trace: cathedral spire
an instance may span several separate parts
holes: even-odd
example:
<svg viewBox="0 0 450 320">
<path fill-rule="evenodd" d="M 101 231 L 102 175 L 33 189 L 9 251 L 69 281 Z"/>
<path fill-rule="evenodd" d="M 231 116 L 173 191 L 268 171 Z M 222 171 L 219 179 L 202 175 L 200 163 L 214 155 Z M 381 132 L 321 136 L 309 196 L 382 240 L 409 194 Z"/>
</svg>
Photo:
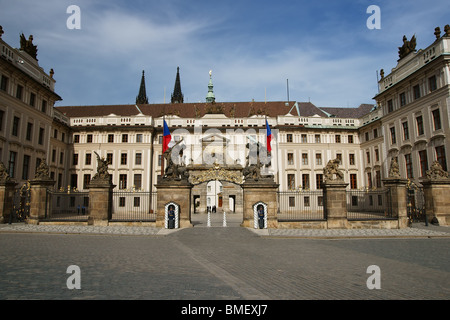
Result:
<svg viewBox="0 0 450 320">
<path fill-rule="evenodd" d="M 206 97 L 206 102 L 211 103 L 215 102 L 215 96 L 213 91 L 212 74 L 212 70 L 209 71 L 210 78 L 208 86 L 208 93 Z"/>
<path fill-rule="evenodd" d="M 142 75 L 140 87 L 138 96 L 136 98 L 136 104 L 148 104 L 148 98 L 146 94 L 145 82 L 145 78 L 144 71 L 142 71 Z"/>
<path fill-rule="evenodd" d="M 177 72 L 175 84 L 173 93 L 171 97 L 171 103 L 183 103 L 184 101 L 184 97 L 181 90 L 180 76 L 179 71 L 179 67 L 177 67 Z"/>
</svg>

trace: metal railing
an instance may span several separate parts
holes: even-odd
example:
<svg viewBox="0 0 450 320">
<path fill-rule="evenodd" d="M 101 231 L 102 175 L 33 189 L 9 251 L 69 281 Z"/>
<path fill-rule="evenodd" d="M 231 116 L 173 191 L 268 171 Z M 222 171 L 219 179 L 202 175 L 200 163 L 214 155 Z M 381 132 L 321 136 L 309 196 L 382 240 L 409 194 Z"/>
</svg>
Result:
<svg viewBox="0 0 450 320">
<path fill-rule="evenodd" d="M 117 191 L 113 191 L 112 200 L 112 212 L 111 221 L 129 221 L 152 222 L 156 221 L 157 194 L 156 192 L 142 191 L 132 191 L 121 190 Z"/>
<path fill-rule="evenodd" d="M 322 190 L 303 190 L 301 191 L 282 191 L 278 192 L 278 210 L 277 215 L 278 221 L 304 221 L 325 220 L 324 205 L 324 198 Z"/>
<path fill-rule="evenodd" d="M 347 220 L 382 220 L 397 219 L 398 217 L 393 215 L 391 194 L 390 189 L 368 190 L 355 190 L 351 189 L 346 191 L 347 203 Z"/>
<path fill-rule="evenodd" d="M 59 221 L 84 221 L 88 220 L 89 212 L 88 213 L 89 203 L 89 192 L 67 191 L 57 191 L 47 190 L 47 202 L 45 216 L 44 220 Z"/>
</svg>

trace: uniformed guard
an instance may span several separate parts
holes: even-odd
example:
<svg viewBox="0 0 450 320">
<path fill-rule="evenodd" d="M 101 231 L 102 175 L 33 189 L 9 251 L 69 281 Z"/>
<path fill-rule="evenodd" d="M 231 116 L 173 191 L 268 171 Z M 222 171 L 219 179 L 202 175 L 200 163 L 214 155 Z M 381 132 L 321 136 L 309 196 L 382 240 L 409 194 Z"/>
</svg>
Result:
<svg viewBox="0 0 450 320">
<path fill-rule="evenodd" d="M 168 228 L 170 229 L 174 229 L 175 225 L 175 212 L 174 207 L 172 204 L 169 208 L 168 215 Z"/>
<path fill-rule="evenodd" d="M 264 219 L 265 215 L 264 208 L 262 205 L 259 205 L 257 209 L 258 219 L 259 227 L 260 229 L 264 229 Z"/>
</svg>

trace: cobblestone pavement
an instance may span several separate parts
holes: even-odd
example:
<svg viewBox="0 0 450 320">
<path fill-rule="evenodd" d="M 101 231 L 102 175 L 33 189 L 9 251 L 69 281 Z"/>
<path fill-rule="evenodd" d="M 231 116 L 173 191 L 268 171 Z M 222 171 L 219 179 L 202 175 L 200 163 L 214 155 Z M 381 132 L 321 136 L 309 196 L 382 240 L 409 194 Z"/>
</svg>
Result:
<svg viewBox="0 0 450 320">
<path fill-rule="evenodd" d="M 256 230 L 239 227 L 239 218 L 230 216 L 224 228 L 218 214 L 211 219 L 212 226 L 208 228 L 203 216 L 193 216 L 193 228 L 171 230 L 143 227 L 110 226 L 106 227 L 86 226 L 41 225 L 35 226 L 22 224 L 0 225 L 0 299 L 84 299 L 219 300 L 243 300 L 378 299 L 450 299 L 450 249 L 449 228 L 417 225 L 412 228 L 401 230 Z M 66 282 L 69 276 L 66 269 L 73 264 L 80 267 L 81 290 L 67 288 Z M 367 282 L 371 274 L 366 271 L 371 264 L 380 267 L 380 289 L 368 289 Z"/>
</svg>

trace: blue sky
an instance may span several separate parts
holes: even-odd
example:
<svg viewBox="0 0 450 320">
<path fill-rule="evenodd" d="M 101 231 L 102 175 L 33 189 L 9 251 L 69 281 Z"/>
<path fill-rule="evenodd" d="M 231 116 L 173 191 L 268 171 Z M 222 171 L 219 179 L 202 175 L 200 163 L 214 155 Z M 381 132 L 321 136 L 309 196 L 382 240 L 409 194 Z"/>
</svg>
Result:
<svg viewBox="0 0 450 320">
<path fill-rule="evenodd" d="M 287 79 L 289 79 L 289 100 L 310 101 L 320 107 L 356 107 L 362 103 L 374 103 L 373 98 L 377 91 L 377 71 L 384 68 L 386 75 L 396 65 L 403 35 L 417 37 L 417 48 L 425 48 L 435 40 L 434 29 L 438 25 L 443 33 L 444 26 L 450 23 L 448 0 L 408 1 L 342 0 L 304 1 L 296 0 L 260 1 L 252 0 L 230 1 L 178 0 L 174 1 L 118 0 L 103 1 L 85 0 L 0 0 L 0 21 L 5 33 L 2 38 L 13 47 L 19 47 L 19 35 L 23 32 L 27 38 L 31 33 L 38 48 L 39 65 L 47 72 L 52 68 L 55 72 L 56 92 L 64 99 L 56 105 L 84 105 L 133 104 L 138 93 L 142 69 L 146 72 L 146 86 L 150 103 L 170 102 L 178 65 L 180 69 L 182 89 L 186 102 L 205 101 L 210 70 L 212 70 L 216 101 L 287 101 Z M 69 5 L 76 5 L 81 9 L 80 29 L 68 30 L 66 22 L 70 15 L 66 12 Z M 380 29 L 367 29 L 366 22 L 371 15 L 366 11 L 371 4 L 380 7 Z"/>
</svg>

